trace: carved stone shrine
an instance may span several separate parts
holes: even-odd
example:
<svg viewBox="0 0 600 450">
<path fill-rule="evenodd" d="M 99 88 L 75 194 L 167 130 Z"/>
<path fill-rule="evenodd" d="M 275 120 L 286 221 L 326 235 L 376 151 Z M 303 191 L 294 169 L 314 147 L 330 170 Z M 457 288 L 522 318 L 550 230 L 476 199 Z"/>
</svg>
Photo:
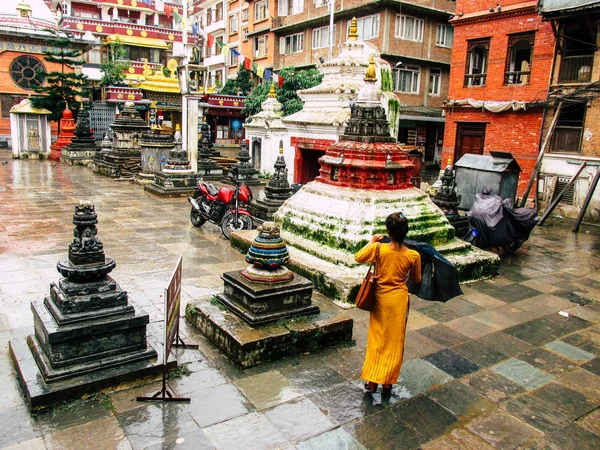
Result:
<svg viewBox="0 0 600 450">
<path fill-rule="evenodd" d="M 129 304 L 127 293 L 108 275 L 117 266 L 113 259 L 105 257 L 103 245 L 98 237 L 96 225 L 98 221 L 94 205 L 86 201 L 80 201 L 75 207 L 73 222 L 75 226 L 73 240 L 69 246 L 67 260 L 58 261 L 57 269 L 63 277 L 56 283 L 50 283 L 50 295 L 42 300 L 31 303 L 35 333 L 24 339 L 10 340 L 10 351 L 16 366 L 19 379 L 24 389 L 29 406 L 33 408 L 97 391 L 108 385 L 120 382 L 126 379 L 141 376 L 160 368 L 156 351 L 147 343 L 146 328 L 149 322 L 149 315 Z"/>
<path fill-rule="evenodd" d="M 274 172 L 264 189 L 258 192 L 256 199 L 252 199 L 248 207 L 249 212 L 252 214 L 254 222 L 259 223 L 266 221 L 272 221 L 275 213 L 287 199 L 291 197 L 293 192 L 288 181 L 288 171 L 283 152 L 283 145 L 280 145 L 279 153 L 274 166 Z"/>
<path fill-rule="evenodd" d="M 444 213 L 451 225 L 455 228 L 457 236 L 463 236 L 468 232 L 469 226 L 469 222 L 466 217 L 460 215 L 457 209 L 462 197 L 456 193 L 455 175 L 451 159 L 449 161 L 440 178 L 441 184 L 432 200 Z"/>
<path fill-rule="evenodd" d="M 66 107 L 64 111 L 62 112 L 59 126 L 60 130 L 57 139 L 50 147 L 51 150 L 50 155 L 51 160 L 59 161 L 61 158 L 62 150 L 65 146 L 69 145 L 75 136 L 74 131 L 76 127 L 72 112 Z"/>
<path fill-rule="evenodd" d="M 321 308 L 313 302 L 312 282 L 284 267 L 290 261 L 286 243 L 281 239 L 279 226 L 272 222 L 264 222 L 258 229 L 258 234 L 251 245 L 245 260 L 251 264 L 244 270 L 223 273 L 224 291 L 213 298 L 223 306 L 207 299 L 187 304 L 185 317 L 234 362 L 244 368 L 286 356 L 304 352 L 350 340 L 352 336 L 353 319 L 334 310 L 331 304 L 320 301 Z"/>
<path fill-rule="evenodd" d="M 204 120 L 201 125 L 200 129 L 201 133 L 198 143 L 198 173 L 200 177 L 206 180 L 221 180 L 223 176 L 223 170 L 210 156 L 215 156 L 213 153 L 213 145 L 211 140 L 209 127 L 205 120 Z"/>
<path fill-rule="evenodd" d="M 254 167 L 250 161 L 251 157 L 248 148 L 248 143 L 243 139 L 240 144 L 240 149 L 236 157 L 238 162 L 233 165 L 237 170 L 237 178 L 239 181 L 251 186 L 254 185 L 260 185 L 261 183 L 259 179 L 259 170 L 254 168 Z M 224 177 L 224 181 L 228 181 L 228 177 Z"/>
<path fill-rule="evenodd" d="M 91 104 L 87 101 L 78 112 L 77 124 L 74 132 L 75 136 L 67 146 L 63 147 L 60 159 L 60 161 L 72 165 L 87 165 L 91 163 L 98 149 L 96 145 L 90 122 L 90 114 Z"/>
<path fill-rule="evenodd" d="M 120 115 L 116 118 L 111 127 L 114 133 L 113 147 L 111 151 L 97 153 L 91 165 L 93 172 L 116 178 L 123 177 L 130 177 L 141 171 L 141 142 L 142 135 L 151 129 L 140 116 L 133 102 L 127 101 Z"/>
<path fill-rule="evenodd" d="M 141 171 L 135 177 L 136 182 L 140 184 L 151 184 L 154 180 L 155 173 L 160 172 L 165 168 L 170 153 L 174 148 L 174 140 L 172 134 L 161 134 L 159 129 L 154 129 L 149 133 L 143 133 L 140 141 L 141 153 Z"/>
</svg>

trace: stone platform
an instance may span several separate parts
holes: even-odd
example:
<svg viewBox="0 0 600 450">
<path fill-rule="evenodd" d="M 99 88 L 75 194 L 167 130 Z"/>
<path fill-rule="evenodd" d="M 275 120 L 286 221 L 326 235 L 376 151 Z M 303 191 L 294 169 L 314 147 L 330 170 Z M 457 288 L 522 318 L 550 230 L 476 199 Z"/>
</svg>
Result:
<svg viewBox="0 0 600 450">
<path fill-rule="evenodd" d="M 134 360 L 121 365 L 110 364 L 106 361 L 100 360 L 100 368 L 92 372 L 69 378 L 50 382 L 45 382 L 27 341 L 33 336 L 26 338 L 16 338 L 9 341 L 9 351 L 28 405 L 31 410 L 54 404 L 61 401 L 80 397 L 85 394 L 91 394 L 107 387 L 116 385 L 126 381 L 145 377 L 154 376 L 161 373 L 163 362 L 162 358 L 163 350 L 162 344 L 148 336 L 149 349 L 155 348 L 158 352 L 158 357 L 148 360 Z M 178 366 L 173 353 L 167 366 L 168 370 Z"/>
<path fill-rule="evenodd" d="M 190 173 L 156 172 L 152 183 L 144 185 L 144 190 L 154 195 L 161 197 L 179 197 L 192 195 L 196 189 L 198 180 L 201 176 L 197 174 Z"/>
<path fill-rule="evenodd" d="M 367 270 L 367 266 L 357 264 L 350 266 L 339 263 L 335 260 L 325 260 L 298 248 L 288 245 L 290 256 L 289 269 L 311 280 L 317 290 L 338 303 L 341 307 L 351 307 Z M 498 274 L 500 259 L 496 254 L 473 247 L 468 243 L 455 238 L 442 245 L 437 245 L 436 249 L 441 253 L 457 267 L 460 282 L 474 281 L 491 277 Z M 256 230 L 244 230 L 231 233 L 230 240 L 232 246 L 243 253 L 247 252 L 256 235 Z M 303 240 L 304 244 L 309 248 L 318 244 L 308 240 Z M 335 258 L 336 250 L 331 250 L 331 257 Z"/>
<path fill-rule="evenodd" d="M 320 308 L 320 314 L 289 318 L 267 325 L 252 327 L 235 314 L 226 309 L 215 297 L 206 297 L 186 304 L 186 319 L 226 355 L 229 359 L 242 368 L 247 368 L 287 356 L 309 352 L 322 347 L 327 347 L 346 342 L 350 342 L 352 338 L 353 319 L 347 315 L 339 312 L 333 304 L 323 297 L 315 295 L 312 299 L 313 304 Z"/>
</svg>

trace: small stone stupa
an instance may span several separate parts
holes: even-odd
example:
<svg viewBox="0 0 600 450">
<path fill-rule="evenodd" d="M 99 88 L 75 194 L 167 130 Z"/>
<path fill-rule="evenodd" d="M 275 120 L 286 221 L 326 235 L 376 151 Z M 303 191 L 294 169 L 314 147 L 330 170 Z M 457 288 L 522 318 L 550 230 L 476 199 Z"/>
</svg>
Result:
<svg viewBox="0 0 600 450">
<path fill-rule="evenodd" d="M 55 142 L 51 146 L 50 159 L 57 161 L 61 160 L 62 150 L 65 146 L 69 145 L 75 136 L 74 131 L 76 127 L 72 112 L 68 109 L 68 105 L 61 114 L 60 125 L 60 132 Z"/>
<path fill-rule="evenodd" d="M 75 136 L 67 146 L 63 147 L 61 155 L 61 162 L 73 165 L 87 165 L 91 163 L 98 149 L 96 146 L 94 136 L 91 129 L 90 114 L 91 105 L 90 102 L 85 102 L 78 112 L 77 122 L 76 127 L 74 132 Z"/>
<path fill-rule="evenodd" d="M 233 165 L 237 170 L 237 179 L 242 182 L 248 185 L 260 185 L 259 174 L 259 170 L 254 168 L 254 167 L 250 161 L 251 159 L 248 148 L 248 144 L 246 140 L 242 140 L 240 144 L 240 149 L 236 157 L 238 162 Z M 224 180 L 228 180 L 229 177 L 225 177 Z"/>
<path fill-rule="evenodd" d="M 359 93 L 340 141 L 332 143 L 320 160 L 320 175 L 287 200 L 275 214 L 275 222 L 281 225 L 281 236 L 288 243 L 292 260 L 290 267 L 311 279 L 319 290 L 346 305 L 354 299 L 365 273 L 365 267 L 355 263 L 354 256 L 376 233 L 386 234 L 385 219 L 392 212 L 403 211 L 409 221 L 409 238 L 433 245 L 456 265 L 461 282 L 493 275 L 498 272 L 499 260 L 497 255 L 474 248 L 469 244 L 454 238 L 454 229 L 445 216 L 426 194 L 413 186 L 411 179 L 415 167 L 404 148 L 389 134 L 389 125 L 380 100 L 381 92 L 376 82 L 375 59 L 371 54 L 364 84 Z M 230 242 L 244 252 L 248 249 L 252 234 L 247 231 L 233 234 Z"/>
<path fill-rule="evenodd" d="M 206 121 L 206 117 L 205 116 L 200 128 L 201 134 L 198 143 L 198 173 L 204 180 L 220 180 L 223 176 L 223 170 L 210 156 L 217 156 L 213 151 L 213 145 L 211 140 L 209 127 Z"/>
<path fill-rule="evenodd" d="M 289 263 L 289 254 L 285 242 L 281 239 L 279 227 L 274 222 L 264 222 L 258 229 L 258 234 L 252 243 L 246 257 L 249 266 L 244 270 L 223 273 L 224 291 L 214 298 L 228 309 L 223 311 L 207 299 L 187 304 L 185 317 L 233 361 L 244 368 L 293 354 L 301 353 L 323 346 L 327 346 L 351 339 L 353 322 L 351 318 L 332 310 L 332 305 L 325 305 L 325 312 L 312 302 L 312 281 L 290 271 L 283 265 Z M 301 316 L 308 316 L 303 320 L 297 320 Z"/>
<path fill-rule="evenodd" d="M 174 140 L 172 134 L 161 134 L 160 129 L 155 127 L 150 133 L 143 133 L 140 141 L 141 153 L 141 171 L 134 177 L 137 184 L 148 184 L 152 183 L 156 172 L 162 171 L 165 167 L 170 153 L 174 148 Z"/>
<path fill-rule="evenodd" d="M 111 151 L 105 152 L 100 152 L 96 154 L 91 165 L 92 170 L 96 173 L 116 178 L 121 177 L 130 177 L 141 171 L 141 150 L 140 141 L 143 133 L 149 132 L 150 128 L 140 116 L 139 112 L 135 108 L 134 102 L 127 101 L 120 115 L 116 118 L 111 127 L 114 133 L 113 147 Z"/>
<path fill-rule="evenodd" d="M 264 189 L 258 192 L 256 199 L 252 199 L 248 207 L 249 212 L 252 214 L 254 222 L 260 223 L 264 221 L 272 221 L 275 213 L 287 199 L 291 197 L 293 192 L 288 181 L 288 172 L 283 153 L 283 142 L 280 143 L 279 153 L 274 166 L 274 172 Z"/>
<path fill-rule="evenodd" d="M 469 219 L 465 216 L 461 216 L 458 211 L 458 206 L 461 200 L 461 196 L 456 193 L 455 173 L 453 167 L 451 159 L 449 157 L 447 165 L 440 178 L 441 185 L 432 200 L 444 213 L 451 225 L 455 228 L 457 236 L 464 237 L 470 228 Z"/>
<path fill-rule="evenodd" d="M 149 322 L 149 315 L 140 310 L 136 311 L 128 301 L 128 296 L 108 274 L 117 266 L 113 259 L 105 257 L 103 245 L 97 235 L 97 217 L 94 204 L 82 200 L 75 207 L 73 222 L 75 226 L 73 242 L 69 245 L 68 259 L 57 262 L 57 269 L 63 277 L 57 283 L 50 283 L 50 296 L 32 303 L 35 333 L 24 339 L 10 340 L 10 350 L 30 407 L 35 408 L 100 390 L 104 387 L 137 376 L 142 376 L 162 367 L 156 362 L 157 352 L 147 343 L 146 328 Z"/>
</svg>

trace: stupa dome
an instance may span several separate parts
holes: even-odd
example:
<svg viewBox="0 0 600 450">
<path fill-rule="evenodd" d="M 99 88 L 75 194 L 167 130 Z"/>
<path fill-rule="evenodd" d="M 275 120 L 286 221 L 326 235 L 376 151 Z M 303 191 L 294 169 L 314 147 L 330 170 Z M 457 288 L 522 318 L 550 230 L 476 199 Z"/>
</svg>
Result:
<svg viewBox="0 0 600 450">
<path fill-rule="evenodd" d="M 3 0 L 0 4 L 0 33 L 23 34 L 32 35 L 30 34 L 50 35 L 49 30 L 58 31 L 58 26 L 55 17 L 49 8 L 43 0 Z"/>
</svg>

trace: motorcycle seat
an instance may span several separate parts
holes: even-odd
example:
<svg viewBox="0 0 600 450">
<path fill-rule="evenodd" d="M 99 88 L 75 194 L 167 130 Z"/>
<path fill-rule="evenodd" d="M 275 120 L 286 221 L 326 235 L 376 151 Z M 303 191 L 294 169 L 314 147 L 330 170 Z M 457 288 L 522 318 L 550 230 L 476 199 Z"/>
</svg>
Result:
<svg viewBox="0 0 600 450">
<path fill-rule="evenodd" d="M 208 193 L 212 196 L 216 196 L 218 194 L 218 190 L 213 184 L 209 183 L 206 184 Z"/>
</svg>

